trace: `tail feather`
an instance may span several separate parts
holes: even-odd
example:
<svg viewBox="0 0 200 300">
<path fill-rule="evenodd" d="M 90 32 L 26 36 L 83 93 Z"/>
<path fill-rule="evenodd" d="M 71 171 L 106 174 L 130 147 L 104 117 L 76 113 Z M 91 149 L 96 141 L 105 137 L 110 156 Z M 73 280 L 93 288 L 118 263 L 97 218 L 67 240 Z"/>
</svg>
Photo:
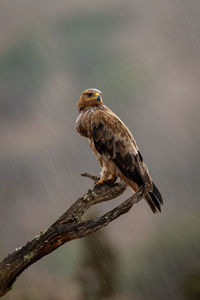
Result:
<svg viewBox="0 0 200 300">
<path fill-rule="evenodd" d="M 153 182 L 153 192 L 161 204 L 163 204 L 163 199 L 159 191 Z"/>
<path fill-rule="evenodd" d="M 153 191 L 148 193 L 145 198 L 153 212 L 153 213 L 160 212 L 161 212 L 161 204 L 163 204 L 163 200 L 161 195 L 159 191 L 153 182 Z"/>
</svg>

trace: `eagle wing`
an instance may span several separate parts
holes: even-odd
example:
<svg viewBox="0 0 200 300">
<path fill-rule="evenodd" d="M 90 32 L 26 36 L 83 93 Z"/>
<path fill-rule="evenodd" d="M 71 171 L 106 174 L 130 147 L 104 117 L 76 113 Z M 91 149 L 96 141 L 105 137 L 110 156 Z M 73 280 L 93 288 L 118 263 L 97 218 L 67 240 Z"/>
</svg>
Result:
<svg viewBox="0 0 200 300">
<path fill-rule="evenodd" d="M 130 180 L 137 184 L 137 186 L 141 186 L 145 184 L 145 182 L 152 182 L 146 166 L 143 161 L 142 155 L 140 153 L 136 143 L 132 135 L 128 129 L 122 121 L 114 114 L 111 111 L 97 110 L 93 114 L 91 120 L 91 127 L 92 139 L 95 147 L 98 153 L 103 156 L 107 159 L 111 159 L 125 177 Z M 148 193 L 146 199 L 150 206 L 153 212 L 160 211 L 160 203 L 162 203 L 162 198 L 160 193 L 153 183 L 153 191 Z"/>
<path fill-rule="evenodd" d="M 146 172 L 146 168 L 144 166 L 143 160 L 135 141 L 131 134 L 127 128 L 118 117 L 111 113 L 100 110 L 94 112 L 91 120 L 92 134 L 93 141 L 96 149 L 99 154 L 104 156 L 108 159 L 112 160 L 124 176 L 132 180 L 140 186 L 144 184 L 144 176 Z"/>
</svg>

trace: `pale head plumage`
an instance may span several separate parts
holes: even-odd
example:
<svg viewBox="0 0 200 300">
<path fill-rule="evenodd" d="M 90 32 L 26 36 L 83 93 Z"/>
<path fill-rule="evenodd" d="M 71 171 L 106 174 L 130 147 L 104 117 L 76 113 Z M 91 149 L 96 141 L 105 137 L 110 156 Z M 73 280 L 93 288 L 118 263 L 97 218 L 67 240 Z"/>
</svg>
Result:
<svg viewBox="0 0 200 300">
<path fill-rule="evenodd" d="M 102 97 L 102 92 L 97 89 L 93 88 L 89 88 L 89 89 L 84 90 L 80 97 L 80 99 L 78 103 L 77 102 L 77 106 L 79 110 L 80 111 L 86 108 L 87 107 L 95 106 L 99 106 L 99 105 L 103 104 Z"/>
</svg>

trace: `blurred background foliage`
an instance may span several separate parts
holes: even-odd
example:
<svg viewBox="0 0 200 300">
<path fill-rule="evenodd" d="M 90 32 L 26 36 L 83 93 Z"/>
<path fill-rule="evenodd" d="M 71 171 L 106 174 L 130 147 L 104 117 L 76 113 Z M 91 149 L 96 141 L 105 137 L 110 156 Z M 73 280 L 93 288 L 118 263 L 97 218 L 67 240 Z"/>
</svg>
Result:
<svg viewBox="0 0 200 300">
<path fill-rule="evenodd" d="M 44 62 L 33 42 L 27 37 L 22 38 L 24 39 L 18 41 L 3 53 L 0 58 L 0 88 L 1 92 L 0 111 L 0 118 L 1 122 L 11 122 L 15 119 L 19 119 L 25 117 L 27 112 L 31 105 L 31 99 L 34 94 L 39 90 L 41 85 L 43 84 L 42 79 L 44 79 L 43 72 L 43 68 Z"/>
<path fill-rule="evenodd" d="M 165 203 L 162 214 L 154 216 L 143 201 L 127 214 L 102 231 L 87 238 L 67 244 L 29 268 L 17 281 L 13 289 L 4 299 L 57 299 L 113 299 L 118 300 L 171 299 L 200 299 L 200 271 L 199 166 L 200 140 L 199 128 L 200 94 L 200 42 L 199 38 L 200 22 L 200 1 L 161 0 L 86 1 L 20 0 L 15 1 L 1 0 L 0 7 L 0 136 L 1 141 L 0 162 L 0 254 L 2 258 L 15 248 L 25 243 L 54 221 L 72 203 L 91 186 L 92 182 L 79 176 L 82 171 L 98 174 L 100 168 L 90 150 L 87 142 L 76 134 L 75 123 L 77 115 L 76 104 L 83 89 L 93 87 L 103 90 L 104 102 L 124 120 L 134 135 L 154 180 L 162 192 Z M 130 190 L 118 200 L 98 206 L 94 214 L 99 214 L 115 205 L 128 195 Z"/>
</svg>

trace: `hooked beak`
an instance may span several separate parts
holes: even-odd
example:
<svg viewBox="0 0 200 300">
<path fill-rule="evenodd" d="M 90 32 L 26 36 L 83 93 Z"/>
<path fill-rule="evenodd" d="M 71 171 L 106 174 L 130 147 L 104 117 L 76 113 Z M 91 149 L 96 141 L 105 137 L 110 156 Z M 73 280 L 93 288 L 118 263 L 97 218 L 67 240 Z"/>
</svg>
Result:
<svg viewBox="0 0 200 300">
<path fill-rule="evenodd" d="M 99 103 L 101 100 L 101 98 L 99 94 L 98 94 L 96 98 L 96 99 Z"/>
</svg>

